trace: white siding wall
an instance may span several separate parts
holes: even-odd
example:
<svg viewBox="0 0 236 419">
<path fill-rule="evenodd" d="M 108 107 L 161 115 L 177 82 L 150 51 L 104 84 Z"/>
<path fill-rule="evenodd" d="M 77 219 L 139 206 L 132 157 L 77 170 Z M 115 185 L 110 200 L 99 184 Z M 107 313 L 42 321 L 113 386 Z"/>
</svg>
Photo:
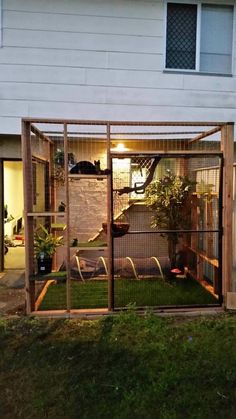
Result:
<svg viewBox="0 0 236 419">
<path fill-rule="evenodd" d="M 154 120 L 219 120 L 236 121 L 236 77 L 226 77 L 163 73 L 164 57 L 165 6 L 163 0 L 2 0 L 3 4 L 2 18 L 3 26 L 2 46 L 0 50 L 0 133 L 20 133 L 20 117 L 51 117 L 97 119 Z"/>
</svg>

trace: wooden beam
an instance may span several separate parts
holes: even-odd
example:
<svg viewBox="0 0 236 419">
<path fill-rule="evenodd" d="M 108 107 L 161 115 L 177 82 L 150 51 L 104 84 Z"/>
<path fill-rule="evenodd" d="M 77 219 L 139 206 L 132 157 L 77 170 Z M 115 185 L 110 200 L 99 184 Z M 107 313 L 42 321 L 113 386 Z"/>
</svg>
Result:
<svg viewBox="0 0 236 419">
<path fill-rule="evenodd" d="M 222 266 L 222 274 L 224 303 L 226 298 L 226 293 L 232 291 L 232 270 L 233 266 L 232 233 L 233 235 L 232 226 L 233 200 L 233 173 L 234 151 L 234 127 L 232 124 L 228 124 L 223 126 L 221 132 L 221 148 L 223 152 L 224 159 L 223 176 L 223 231 Z"/>
<path fill-rule="evenodd" d="M 201 121 L 192 122 L 186 121 L 165 121 L 167 122 L 161 121 L 121 121 L 99 120 L 88 120 L 66 119 L 62 119 L 56 118 L 52 119 L 48 118 L 23 118 L 23 121 L 28 122 L 34 123 L 51 124 L 58 124 L 81 125 L 105 125 L 109 124 L 110 127 L 115 126 L 166 126 L 174 127 L 173 126 L 183 127 L 181 126 L 192 127 L 219 126 L 223 126 L 227 123 L 223 122 Z"/>
<path fill-rule="evenodd" d="M 149 131 L 141 132 L 129 131 L 125 132 L 125 135 L 129 135 L 134 136 L 141 135 L 145 136 L 152 135 L 185 135 L 196 134 L 200 134 L 205 131 L 201 131 L 197 130 L 199 131 L 161 131 L 147 132 Z M 93 131 L 95 132 L 81 131 L 69 131 L 67 136 L 79 135 L 84 136 L 88 136 L 94 138 L 94 136 L 99 136 L 98 139 L 99 139 L 101 135 L 105 135 L 103 134 L 105 133 Z M 44 130 L 44 134 L 46 134 L 63 135 L 63 131 Z M 117 136 L 118 135 L 119 136 L 124 135 L 124 132 L 115 132 L 111 135 Z M 114 137 L 114 140 L 118 141 L 120 139 L 118 139 Z M 191 138 L 188 139 L 192 139 L 192 136 Z M 176 139 L 178 138 L 173 138 Z M 184 138 L 179 138 L 182 139 Z M 185 137 L 184 140 L 186 139 Z"/>
<path fill-rule="evenodd" d="M 112 152 L 111 154 L 113 158 L 123 158 L 131 156 L 137 156 L 141 157 L 146 156 L 154 157 L 155 155 L 159 156 L 168 157 L 185 157 L 190 156 L 188 157 L 201 156 L 221 156 L 222 152 L 215 151 L 209 150 L 210 151 L 196 150 L 184 150 L 180 151 L 180 150 L 175 151 L 151 150 L 153 151 L 147 150 L 141 150 L 139 151 L 132 151 Z"/>
<path fill-rule="evenodd" d="M 40 130 L 35 126 L 31 124 L 31 132 L 32 132 L 36 135 L 40 137 L 41 139 L 50 143 L 53 144 L 53 141 L 48 137 Z"/>
<path fill-rule="evenodd" d="M 193 138 L 190 141 L 189 139 L 189 143 L 191 143 L 199 141 L 202 139 L 207 138 L 207 137 L 212 135 L 220 131 L 221 131 L 221 126 L 217 126 L 217 127 L 212 129 L 208 131 L 206 131 Z"/>
<path fill-rule="evenodd" d="M 208 262 L 208 263 L 216 268 L 220 267 L 219 266 L 219 263 L 217 259 L 208 257 L 206 253 L 196 249 L 192 248 L 188 248 L 188 250 L 189 250 L 196 254 L 199 259 Z"/>
<path fill-rule="evenodd" d="M 22 148 L 23 170 L 24 194 L 24 223 L 25 245 L 25 279 L 26 301 L 26 311 L 29 315 L 35 308 L 35 284 L 30 281 L 30 275 L 32 275 L 34 271 L 34 222 L 33 218 L 28 218 L 27 215 L 28 213 L 33 212 L 33 177 L 32 168 L 31 145 L 31 130 L 30 123 L 22 121 Z"/>
<path fill-rule="evenodd" d="M 112 182 L 113 184 L 112 177 L 112 161 L 110 151 L 110 126 L 111 125 L 107 124 L 107 168 L 109 171 L 107 178 L 107 232 L 108 264 L 108 310 L 113 312 L 114 308 L 114 280 L 113 257 L 113 252 L 114 240 L 112 236 L 112 230 L 113 208 L 113 203 Z"/>
<path fill-rule="evenodd" d="M 35 309 L 37 312 L 47 292 L 50 285 L 56 283 L 56 281 L 54 280 L 49 280 L 47 281 L 46 281 L 35 303 Z"/>
<path fill-rule="evenodd" d="M 31 212 L 27 213 L 27 216 L 30 217 L 45 217 L 54 216 L 59 217 L 63 217 L 67 214 L 65 212 L 53 211 L 47 211 L 43 212 Z"/>
<path fill-rule="evenodd" d="M 32 155 L 32 160 L 35 160 L 35 162 L 39 162 L 43 163 L 48 162 L 48 159 L 40 156 L 41 155 L 38 155 L 34 152 Z"/>
<path fill-rule="evenodd" d="M 68 146 L 67 129 L 67 125 L 65 122 L 64 127 L 64 159 L 65 181 L 65 190 L 66 212 L 65 211 L 66 218 L 65 220 L 66 224 L 66 268 L 67 272 L 66 289 L 67 312 L 70 312 L 71 306 L 71 290 L 70 267 L 70 213 L 69 208 L 70 204 L 69 193 L 68 167 Z"/>
</svg>

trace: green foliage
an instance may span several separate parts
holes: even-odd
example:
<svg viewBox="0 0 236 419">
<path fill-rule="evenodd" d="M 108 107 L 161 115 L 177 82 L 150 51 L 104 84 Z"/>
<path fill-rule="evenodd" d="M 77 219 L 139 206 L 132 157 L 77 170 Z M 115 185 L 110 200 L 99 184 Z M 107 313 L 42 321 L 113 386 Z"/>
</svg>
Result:
<svg viewBox="0 0 236 419">
<path fill-rule="evenodd" d="M 198 183 L 197 188 L 197 193 L 200 197 L 198 204 L 200 212 L 200 219 L 203 223 L 204 219 L 205 203 L 206 201 L 208 204 L 212 203 L 212 195 L 214 184 L 205 183 L 202 179 L 201 182 Z"/>
<path fill-rule="evenodd" d="M 146 205 L 152 209 L 154 213 L 153 216 L 152 227 L 157 227 L 160 229 L 181 229 L 186 228 L 186 224 L 189 220 L 183 216 L 188 214 L 190 208 L 185 208 L 189 200 L 189 193 L 193 188 L 196 182 L 192 182 L 189 178 L 175 175 L 169 173 L 165 177 L 151 183 L 146 190 Z"/>
<path fill-rule="evenodd" d="M 57 237 L 56 237 L 51 233 L 42 225 L 40 225 L 40 230 L 35 233 L 34 238 L 34 249 L 36 258 L 40 257 L 40 253 L 42 253 L 47 257 L 52 257 L 55 252 L 57 247 L 63 245 L 63 236 Z"/>
<path fill-rule="evenodd" d="M 212 194 L 214 186 L 216 186 L 213 184 L 205 183 L 202 179 L 197 185 L 197 193 L 200 195 L 209 197 Z"/>
<path fill-rule="evenodd" d="M 146 317 L 127 312 L 93 321 L 73 319 L 59 320 L 45 320 L 29 319 L 7 320 L 1 334 L 0 357 L 0 418 L 32 419 L 55 418 L 105 419 L 112 417 L 116 419 L 133 418 L 144 419 L 221 418 L 234 419 L 236 415 L 236 316 L 224 315 L 195 318 L 163 318 L 153 315 Z"/>
<path fill-rule="evenodd" d="M 196 281 L 190 277 L 182 280 L 172 280 L 171 284 L 159 278 L 146 278 L 139 281 L 132 279 L 120 279 L 115 280 L 115 307 L 126 307 L 128 312 L 133 312 L 139 307 L 146 307 L 170 305 L 177 305 L 214 304 L 218 302 L 212 294 L 211 294 Z M 107 307 L 107 299 L 108 285 L 107 280 L 91 280 L 85 282 L 79 281 L 71 281 L 71 291 L 72 305 L 74 309 L 102 308 Z M 40 310 L 61 309 L 66 309 L 66 283 L 60 281 L 58 284 L 50 285 L 40 307 Z"/>
<path fill-rule="evenodd" d="M 151 227 L 166 230 L 181 230 L 190 228 L 191 203 L 190 192 L 193 190 L 196 183 L 192 181 L 186 176 L 181 176 L 175 175 L 168 171 L 166 176 L 151 183 L 146 189 L 146 204 L 153 212 L 152 222 Z M 169 246 L 169 256 L 172 263 L 170 264 L 175 264 L 175 248 L 180 236 L 178 233 L 171 233 L 162 234 L 166 236 L 169 242 L 173 246 Z"/>
<path fill-rule="evenodd" d="M 54 163 L 55 165 L 63 167 L 64 163 L 64 151 L 60 149 L 57 149 L 54 155 Z"/>
</svg>

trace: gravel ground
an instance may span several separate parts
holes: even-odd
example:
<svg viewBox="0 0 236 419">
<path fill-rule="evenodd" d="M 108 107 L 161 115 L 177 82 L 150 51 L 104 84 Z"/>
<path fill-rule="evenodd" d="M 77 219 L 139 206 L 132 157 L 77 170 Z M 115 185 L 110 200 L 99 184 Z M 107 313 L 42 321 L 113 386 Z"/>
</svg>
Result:
<svg viewBox="0 0 236 419">
<path fill-rule="evenodd" d="M 24 271 L 9 271 L 0 274 L 0 316 L 16 315 L 20 315 L 24 314 L 25 310 L 25 302 L 24 279 Z"/>
</svg>

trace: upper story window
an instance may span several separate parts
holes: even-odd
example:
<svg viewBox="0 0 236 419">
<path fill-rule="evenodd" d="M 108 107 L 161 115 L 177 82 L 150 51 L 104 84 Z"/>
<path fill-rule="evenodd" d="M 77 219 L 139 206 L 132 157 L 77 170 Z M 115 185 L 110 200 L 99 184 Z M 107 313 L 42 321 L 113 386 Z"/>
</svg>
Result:
<svg viewBox="0 0 236 419">
<path fill-rule="evenodd" d="M 166 60 L 165 67 L 169 69 L 188 70 L 215 73 L 230 74 L 232 71 L 232 56 L 233 34 L 233 6 L 226 6 L 206 4 L 167 3 L 167 23 L 166 46 Z"/>
</svg>

